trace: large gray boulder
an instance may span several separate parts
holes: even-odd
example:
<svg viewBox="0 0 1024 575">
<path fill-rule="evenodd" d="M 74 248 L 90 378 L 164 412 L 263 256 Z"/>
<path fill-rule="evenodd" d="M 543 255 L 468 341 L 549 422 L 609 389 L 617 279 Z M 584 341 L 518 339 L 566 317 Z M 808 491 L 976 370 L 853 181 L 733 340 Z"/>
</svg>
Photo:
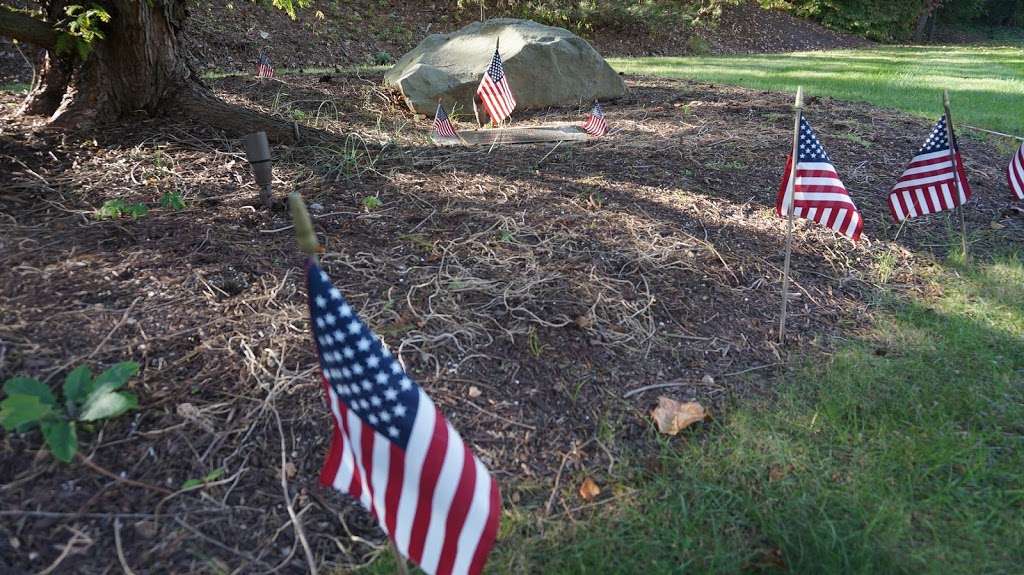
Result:
<svg viewBox="0 0 1024 575">
<path fill-rule="evenodd" d="M 625 95 L 625 85 L 621 78 L 586 41 L 565 29 L 542 25 L 532 21 L 515 19 L 493 19 L 471 24 L 451 34 L 432 34 L 399 60 L 385 75 L 385 83 L 400 90 L 409 106 L 416 112 L 430 115 L 434 114 L 439 98 L 449 109 L 456 104 L 461 112 L 471 111 L 475 91 L 493 55 L 496 40 L 500 40 L 500 50 L 509 84 L 517 103 L 517 110 L 555 106 L 586 104 L 596 99 L 604 100 L 620 98 Z"/>
</svg>

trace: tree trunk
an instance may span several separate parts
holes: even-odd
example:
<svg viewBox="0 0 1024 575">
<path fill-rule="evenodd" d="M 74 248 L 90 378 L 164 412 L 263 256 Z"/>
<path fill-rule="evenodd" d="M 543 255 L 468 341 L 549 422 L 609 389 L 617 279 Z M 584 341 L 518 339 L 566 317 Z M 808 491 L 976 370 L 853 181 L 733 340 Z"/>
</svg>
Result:
<svg viewBox="0 0 1024 575">
<path fill-rule="evenodd" d="M 300 139 L 325 141 L 335 139 L 329 134 L 231 105 L 219 100 L 192 69 L 187 51 L 182 40 L 183 27 L 187 17 L 186 0 L 105 0 L 96 3 L 107 9 L 112 20 L 103 26 L 104 40 L 93 43 L 88 57 L 82 62 L 56 54 L 54 45 L 42 46 L 49 49 L 34 85 L 22 109 L 27 113 L 47 115 L 55 125 L 77 127 L 115 121 L 129 114 L 141 112 L 151 116 L 168 115 L 186 115 L 236 135 L 263 129 L 276 143 L 292 143 Z M 50 22 L 55 21 L 69 0 L 55 0 L 51 5 Z"/>
<path fill-rule="evenodd" d="M 59 108 L 71 77 L 72 67 L 70 62 L 48 51 L 43 53 L 39 61 L 32 86 L 20 110 L 21 114 L 48 116 L 52 116 Z"/>
</svg>

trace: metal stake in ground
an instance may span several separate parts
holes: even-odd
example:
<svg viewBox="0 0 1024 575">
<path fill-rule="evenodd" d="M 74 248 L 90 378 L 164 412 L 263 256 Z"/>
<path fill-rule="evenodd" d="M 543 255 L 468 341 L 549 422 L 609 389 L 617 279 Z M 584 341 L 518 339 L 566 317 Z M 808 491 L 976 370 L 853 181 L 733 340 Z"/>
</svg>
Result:
<svg viewBox="0 0 1024 575">
<path fill-rule="evenodd" d="M 950 156 L 953 168 L 954 176 L 954 183 L 958 199 L 964 196 L 960 182 L 960 171 L 957 159 L 958 146 L 956 142 L 950 108 L 950 100 L 948 90 L 944 90 L 943 97 L 944 110 L 946 121 L 947 140 L 949 144 Z M 960 214 L 961 226 L 962 253 L 965 263 L 969 259 L 966 238 L 965 204 L 962 203 L 958 208 Z"/>
<path fill-rule="evenodd" d="M 794 130 L 791 154 L 791 162 L 788 186 L 785 197 L 788 198 L 787 211 L 787 230 L 783 276 L 779 332 L 779 344 L 784 343 L 787 314 L 788 294 L 790 279 L 790 266 L 794 220 L 794 211 L 795 195 L 799 146 L 800 123 L 803 105 L 803 91 L 801 85 L 796 94 L 794 109 Z"/>
</svg>

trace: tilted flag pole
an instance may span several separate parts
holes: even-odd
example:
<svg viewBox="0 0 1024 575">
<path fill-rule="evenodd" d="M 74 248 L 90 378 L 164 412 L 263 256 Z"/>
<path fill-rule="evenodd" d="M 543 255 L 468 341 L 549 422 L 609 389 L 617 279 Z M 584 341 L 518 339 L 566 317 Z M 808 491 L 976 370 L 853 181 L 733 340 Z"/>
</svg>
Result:
<svg viewBox="0 0 1024 575">
<path fill-rule="evenodd" d="M 391 542 L 401 574 L 407 558 L 429 575 L 480 575 L 495 542 L 500 523 L 501 499 L 498 483 L 426 393 L 406 372 L 400 361 L 360 317 L 313 257 L 309 258 L 305 270 L 311 331 L 315 342 L 325 396 L 333 421 L 333 436 L 320 476 L 320 483 L 353 497 L 370 513 Z M 300 245 L 311 257 L 320 252 L 309 216 L 300 196 L 294 192 L 289 199 Z"/>
<path fill-rule="evenodd" d="M 314 263 L 317 263 L 317 256 L 320 252 L 320 247 L 316 237 L 312 221 L 304 201 L 298 192 L 291 192 L 288 198 L 289 208 L 295 231 L 297 241 L 301 250 L 309 256 Z"/>
<path fill-rule="evenodd" d="M 783 276 L 779 331 L 779 343 L 784 344 L 787 313 L 790 267 L 794 221 L 795 190 L 799 152 L 799 142 L 803 102 L 803 91 L 802 86 L 798 86 L 794 107 L 794 126 L 793 141 L 791 151 L 792 158 L 787 192 L 789 199 L 787 209 L 787 230 Z"/>
<path fill-rule="evenodd" d="M 314 265 L 319 265 L 317 256 L 321 251 L 308 210 L 304 201 L 298 192 L 291 192 L 288 197 L 289 209 L 293 222 L 297 241 L 301 251 L 307 254 Z M 395 559 L 399 575 L 408 575 L 407 562 L 392 541 L 390 547 Z"/>
<path fill-rule="evenodd" d="M 950 159 L 953 164 L 955 173 L 953 179 L 958 198 L 963 195 L 960 182 L 960 178 L 956 176 L 958 169 L 957 157 L 958 147 L 956 143 L 950 107 L 950 100 L 948 90 L 944 90 L 943 95 L 943 103 L 946 120 L 946 129 L 949 146 Z M 961 226 L 962 254 L 965 262 L 969 259 L 966 238 L 965 204 L 961 204 L 959 207 Z"/>
</svg>

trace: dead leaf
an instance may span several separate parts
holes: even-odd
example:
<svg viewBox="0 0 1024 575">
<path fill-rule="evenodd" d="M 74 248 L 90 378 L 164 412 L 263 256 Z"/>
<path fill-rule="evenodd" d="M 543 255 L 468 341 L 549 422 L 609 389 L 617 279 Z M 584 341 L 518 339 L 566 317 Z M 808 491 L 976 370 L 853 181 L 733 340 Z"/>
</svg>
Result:
<svg viewBox="0 0 1024 575">
<path fill-rule="evenodd" d="M 586 477 L 579 489 L 579 494 L 582 499 L 586 501 L 591 501 L 599 495 L 601 491 L 599 487 L 591 477 Z"/>
<path fill-rule="evenodd" d="M 696 402 L 681 403 L 666 397 L 661 396 L 657 407 L 652 410 L 651 415 L 657 425 L 660 432 L 664 434 L 673 436 L 694 423 L 705 419 L 707 414 L 703 406 Z"/>
<path fill-rule="evenodd" d="M 993 221 L 990 225 L 991 229 L 996 230 L 1001 230 L 1005 228 L 1006 226 L 1000 223 Z"/>
<path fill-rule="evenodd" d="M 482 391 L 478 387 L 474 386 L 470 386 L 468 390 L 468 396 L 475 399 L 482 395 Z"/>
<path fill-rule="evenodd" d="M 289 479 L 293 478 L 297 473 L 297 469 L 294 463 L 290 462 L 287 462 L 284 467 L 286 476 Z"/>
</svg>

